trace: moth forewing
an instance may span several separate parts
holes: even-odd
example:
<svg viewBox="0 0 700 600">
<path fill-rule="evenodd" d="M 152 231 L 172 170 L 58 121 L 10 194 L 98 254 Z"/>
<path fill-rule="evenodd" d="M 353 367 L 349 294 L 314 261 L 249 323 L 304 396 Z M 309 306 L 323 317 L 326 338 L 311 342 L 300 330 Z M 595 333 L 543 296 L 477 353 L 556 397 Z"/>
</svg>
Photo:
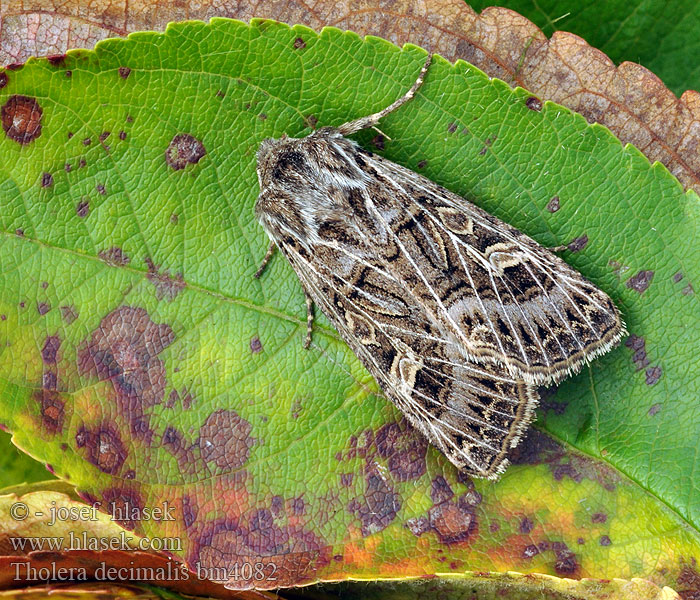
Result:
<svg viewBox="0 0 700 600">
<path fill-rule="evenodd" d="M 625 332 L 618 312 L 610 298 L 552 253 L 527 236 L 455 194 L 408 169 L 364 150 L 343 135 L 375 125 L 379 119 L 411 98 L 421 83 L 430 60 L 409 92 L 385 110 L 335 128 L 325 127 L 305 137 L 263 141 L 258 154 L 258 174 L 261 191 L 254 210 L 265 230 L 292 265 L 308 296 L 318 305 L 399 411 L 458 467 L 475 476 L 496 478 L 507 465 L 507 451 L 515 446 L 532 418 L 537 399 L 535 384 L 556 382 L 617 343 Z"/>
</svg>

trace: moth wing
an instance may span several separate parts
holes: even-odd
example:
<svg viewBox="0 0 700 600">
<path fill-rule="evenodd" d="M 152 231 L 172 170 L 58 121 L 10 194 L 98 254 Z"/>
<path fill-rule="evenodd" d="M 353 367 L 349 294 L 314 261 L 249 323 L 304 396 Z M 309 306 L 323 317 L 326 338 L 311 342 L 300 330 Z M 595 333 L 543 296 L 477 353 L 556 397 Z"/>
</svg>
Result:
<svg viewBox="0 0 700 600">
<path fill-rule="evenodd" d="M 435 307 L 434 316 L 459 341 L 472 359 L 480 363 L 504 364 L 510 374 L 533 384 L 558 382 L 619 342 L 625 332 L 619 312 L 610 298 L 557 256 L 524 234 L 428 179 L 388 160 L 376 156 L 370 164 L 374 177 L 388 193 L 366 192 L 365 209 L 370 216 L 383 222 L 390 238 L 404 258 L 390 265 L 393 274 L 407 285 L 416 297 Z"/>
<path fill-rule="evenodd" d="M 508 465 L 507 453 L 516 444 L 532 419 L 537 400 L 536 388 L 513 378 L 493 364 L 474 364 L 463 353 L 458 342 L 431 320 L 422 305 L 415 303 L 396 280 L 382 269 L 371 254 L 355 254 L 327 247 L 322 248 L 323 257 L 308 255 L 303 246 L 286 240 L 278 245 L 291 262 L 304 287 L 378 383 L 385 394 L 415 427 L 457 467 L 477 477 L 497 478 Z"/>
</svg>

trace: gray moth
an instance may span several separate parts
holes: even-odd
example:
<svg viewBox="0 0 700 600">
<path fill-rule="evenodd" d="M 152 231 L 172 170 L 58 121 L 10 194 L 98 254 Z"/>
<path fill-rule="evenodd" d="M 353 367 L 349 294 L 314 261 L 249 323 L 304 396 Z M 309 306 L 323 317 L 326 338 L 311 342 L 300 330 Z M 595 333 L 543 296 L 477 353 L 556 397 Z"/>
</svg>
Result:
<svg viewBox="0 0 700 600">
<path fill-rule="evenodd" d="M 364 149 L 345 136 L 378 124 L 379 120 L 412 98 L 420 86 L 430 63 L 429 57 L 410 91 L 382 111 L 335 127 L 324 127 L 303 138 L 265 139 L 256 154 L 260 191 L 254 211 L 272 243 L 256 276 L 260 276 L 276 246 L 289 261 L 307 294 L 308 317 L 305 347 L 309 346 L 314 304 L 318 306 L 405 418 L 461 470 L 473 476 L 496 479 L 508 465 L 507 456 L 531 422 L 538 398 L 537 386 L 557 383 L 617 344 L 626 332 L 620 314 L 610 298 L 556 255 L 520 231 L 419 174 Z"/>
</svg>

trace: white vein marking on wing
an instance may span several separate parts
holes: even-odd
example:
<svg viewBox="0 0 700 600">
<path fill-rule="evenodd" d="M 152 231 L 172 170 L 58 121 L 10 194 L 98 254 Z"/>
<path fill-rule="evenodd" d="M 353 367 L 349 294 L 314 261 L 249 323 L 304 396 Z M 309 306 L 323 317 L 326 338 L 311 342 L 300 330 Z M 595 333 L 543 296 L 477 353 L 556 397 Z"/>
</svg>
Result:
<svg viewBox="0 0 700 600">
<path fill-rule="evenodd" d="M 475 385 L 468 381 L 454 377 L 425 365 L 421 363 L 421 368 L 455 382 L 467 389 L 501 400 L 517 405 L 519 401 L 506 396 L 499 395 L 488 389 Z M 505 431 L 471 415 L 462 412 L 420 392 L 414 388 L 413 392 L 425 398 L 429 401 L 455 414 L 468 420 L 494 429 L 501 432 Z M 489 377 L 509 383 L 514 383 L 514 381 L 498 377 L 479 369 L 473 369 L 470 363 L 460 363 L 443 360 L 437 360 L 430 357 L 424 357 L 424 360 L 431 360 L 465 370 L 472 369 L 480 375 Z M 473 398 L 464 402 L 469 405 L 473 405 L 488 409 L 498 414 L 512 418 L 512 414 L 499 411 Z M 353 305 L 356 310 L 370 320 L 376 323 L 360 306 Z M 384 323 L 378 323 L 379 329 L 385 329 Z M 438 342 L 448 343 L 440 338 L 433 338 Z M 318 288 L 312 284 L 316 291 L 320 294 Z M 340 321 L 339 317 L 336 313 L 336 318 Z"/>
<path fill-rule="evenodd" d="M 456 333 L 462 340 L 466 347 L 470 347 L 470 342 L 452 318 L 439 297 L 427 280 L 422 272 L 406 250 L 400 239 L 395 235 L 376 207 L 366 190 L 362 190 L 362 194 L 366 199 L 368 210 L 370 207 L 386 229 L 388 234 L 392 236 L 398 246 L 403 250 L 405 258 L 412 266 L 416 274 L 418 275 L 432 295 L 436 303 L 444 313 L 447 319 L 452 325 Z M 505 353 L 500 340 L 497 336 L 487 312 L 480 297 L 476 294 L 487 318 L 502 353 Z M 388 175 L 384 175 L 400 192 L 404 192 L 403 188 L 397 184 Z M 473 281 L 470 274 L 467 271 L 472 287 L 474 287 Z"/>
<path fill-rule="evenodd" d="M 476 438 L 457 428 L 434 417 L 417 403 L 413 402 L 411 404 L 412 413 L 417 416 L 430 427 L 432 431 L 436 433 L 436 437 L 441 437 L 446 440 L 447 444 L 456 450 L 459 455 L 464 457 L 467 461 L 473 465 L 475 469 L 480 470 L 478 466 L 472 459 L 469 454 L 457 445 L 450 437 L 445 434 L 445 431 L 451 430 L 456 432 L 460 436 L 468 439 L 480 446 L 485 447 L 494 452 L 499 453 L 503 449 L 497 449 L 492 447 L 481 439 Z M 436 429 L 435 424 L 440 422 L 441 428 Z M 422 414 L 418 415 L 417 408 Z"/>
<path fill-rule="evenodd" d="M 437 226 L 447 234 L 452 241 L 465 273 L 468 277 L 472 288 L 476 291 L 470 271 L 460 251 L 460 247 L 466 248 L 472 256 L 476 255 L 488 273 L 492 284 L 492 288 L 496 295 L 502 307 L 505 307 L 502 298 L 493 280 L 494 271 L 490 264 L 483 256 L 468 245 L 462 242 L 448 230 L 444 226 L 429 210 L 423 209 L 425 213 L 434 223 Z M 529 360 L 524 348 L 520 337 L 508 313 L 504 308 L 502 312 L 508 322 L 516 340 L 524 363 L 530 365 Z M 488 320 L 493 335 L 497 342 L 502 353 L 505 353 L 499 334 L 497 333 L 484 304 L 478 293 L 475 293 L 481 305 L 484 314 Z M 423 232 L 427 239 L 430 239 L 421 224 L 417 221 L 413 215 L 409 212 L 411 219 L 415 226 Z M 529 321 L 521 310 L 524 319 L 529 325 Z M 421 187 L 425 192 L 430 193 L 426 188 Z M 545 354 L 545 359 L 549 365 L 548 357 Z M 401 189 L 406 195 L 406 190 Z M 533 338 L 537 339 L 536 333 Z M 511 296 L 515 302 L 512 292 Z M 544 353 L 544 348 L 540 348 Z"/>
<path fill-rule="evenodd" d="M 597 331 L 579 310 L 577 305 L 562 287 L 559 283 L 565 280 L 567 285 L 571 289 L 575 289 L 589 297 L 590 301 L 596 308 L 607 311 L 606 307 L 596 301 L 594 297 L 587 294 L 576 285 L 577 281 L 563 273 L 554 278 L 550 272 L 551 266 L 543 263 L 539 256 L 533 253 L 525 246 L 521 245 L 522 251 L 530 260 L 534 264 L 547 276 L 552 280 L 555 285 L 573 306 L 574 306 L 586 323 L 591 331 L 598 337 Z M 437 197 L 434 191 L 424 186 L 415 173 L 396 164 L 402 172 L 406 172 L 412 175 L 411 180 L 412 184 L 434 198 L 438 198 L 441 202 L 445 200 L 455 208 L 467 213 L 478 221 L 481 226 L 502 236 L 509 241 L 518 244 L 518 240 L 512 238 L 508 232 L 495 227 L 486 221 L 481 220 L 478 214 L 472 211 L 468 207 L 454 201 L 453 196 L 458 198 L 464 202 L 469 202 L 448 190 L 449 195 Z M 465 247 L 469 251 L 470 255 L 474 256 L 474 249 L 460 240 L 457 240 L 460 245 Z M 549 300 L 551 305 L 556 307 L 555 303 L 553 303 L 546 291 L 540 284 L 539 286 L 542 291 L 544 296 Z M 444 226 L 428 211 L 427 212 L 435 223 L 445 230 Z M 563 319 L 561 314 L 557 311 L 558 315 L 565 324 L 567 319 Z M 489 263 L 485 263 L 486 268 L 490 271 L 492 271 Z M 576 337 L 572 332 L 572 337 L 576 339 L 580 347 L 582 346 Z M 520 288 L 516 288 L 508 278 L 509 285 L 516 289 Z M 539 284 L 539 281 L 530 270 L 530 273 Z M 476 255 L 481 257 L 483 263 L 483 258 L 477 251 Z M 383 161 L 379 164 L 385 165 L 387 161 Z"/>
<path fill-rule="evenodd" d="M 568 320 L 563 317 L 555 303 L 550 301 L 550 304 L 556 312 L 560 319 L 561 323 L 563 323 L 566 328 L 581 350 L 585 350 L 585 349 L 571 328 Z M 527 265 L 525 265 L 527 270 L 535 281 L 542 292 L 549 298 L 541 282 L 530 269 Z M 581 314 L 573 300 L 568 296 L 564 290 L 562 291 L 569 301 L 576 309 Z M 554 282 L 557 287 L 559 287 L 556 278 L 552 277 L 545 269 L 545 274 L 549 275 L 550 279 Z M 586 320 L 586 322 L 590 328 L 590 323 Z M 561 343 L 558 342 L 562 349 Z M 558 341 L 558 337 L 554 337 Z M 564 356 L 566 356 L 566 352 L 564 352 Z"/>
<path fill-rule="evenodd" d="M 463 413 L 455 408 L 445 404 L 433 398 L 428 398 L 431 402 L 471 421 L 487 425 L 499 431 L 507 431 L 484 422 L 479 419 Z M 501 411 L 483 403 L 475 398 L 462 401 L 469 406 L 476 406 L 490 411 L 513 420 L 513 414 Z M 464 384 L 463 380 L 459 380 L 454 377 L 448 376 L 439 371 L 422 365 L 422 369 L 429 372 L 433 372 L 450 380 L 471 388 L 482 392 L 486 391 L 475 387 Z M 495 398 L 502 400 L 502 397 L 490 394 Z M 425 394 L 419 393 L 423 396 L 427 398 Z M 465 394 L 459 394 L 461 398 Z"/>
<path fill-rule="evenodd" d="M 392 386 L 396 394 L 400 396 L 405 404 L 413 409 L 418 408 L 426 414 L 421 416 L 421 419 L 429 425 L 433 431 L 440 431 L 435 429 L 434 424 L 436 422 L 440 423 L 445 429 L 450 429 L 480 445 L 487 447 L 490 451 L 501 452 L 485 443 L 483 439 L 479 439 L 460 429 L 449 424 L 429 413 L 414 401 L 411 397 L 399 392 L 400 386 Z M 469 420 L 492 428 L 498 431 L 504 431 L 479 419 L 461 412 L 449 406 L 442 404 L 436 400 L 420 392 L 414 388 L 412 391 L 417 394 L 455 414 Z M 292 248 L 288 248 L 297 258 L 298 261 L 297 266 L 305 265 L 298 272 L 303 275 L 304 280 L 307 285 L 315 290 L 317 294 L 321 297 L 321 292 L 316 285 L 312 277 L 309 277 L 306 271 L 310 264 Z M 461 449 L 447 438 L 449 444 L 461 454 L 464 452 Z M 468 386 L 483 392 L 489 391 L 467 384 Z M 363 348 L 364 353 L 371 359 L 371 355 Z M 388 380 L 392 379 L 385 374 L 381 374 Z M 465 456 L 472 464 L 477 465 L 472 460 Z M 341 321 L 340 317 L 336 314 L 336 320 Z M 464 365 L 455 365 L 464 368 Z M 464 385 L 466 382 L 459 382 Z M 313 269 L 308 270 L 313 273 Z M 440 432 L 443 438 L 445 436 Z M 411 411 L 415 414 L 415 410 Z"/>
<path fill-rule="evenodd" d="M 476 250 L 455 236 L 449 231 L 443 225 L 430 211 L 425 211 L 435 223 L 439 227 L 448 234 L 455 245 L 463 268 L 469 277 L 473 288 L 474 286 L 473 281 L 466 264 L 459 249 L 460 247 L 466 249 L 472 257 L 476 256 L 489 274 L 493 290 L 503 306 L 503 304 L 501 296 L 493 280 L 494 272 L 489 262 Z M 518 244 L 517 240 L 511 238 L 509 234 L 501 229 L 494 227 L 486 221 L 483 221 L 477 213 L 470 211 L 465 211 L 468 207 L 460 206 L 452 201 L 450 196 L 437 198 L 440 202 L 446 199 L 458 210 L 469 213 L 470 217 L 478 221 L 479 225 L 499 235 L 512 242 Z M 531 326 L 530 321 L 516 300 L 514 295 L 511 290 L 511 297 L 518 308 L 523 317 L 523 321 L 527 323 L 534 338 L 536 341 L 548 366 L 550 364 L 548 356 L 540 342 L 539 337 Z M 502 310 L 518 343 L 519 348 L 525 364 L 530 364 L 523 347 L 520 335 L 515 328 L 506 310 Z M 421 181 L 414 179 L 413 183 L 427 194 L 436 199 L 435 192 L 422 185 Z M 499 334 L 497 334 L 491 321 L 489 318 L 489 324 L 502 352 L 505 357 Z M 488 317 L 488 313 L 478 294 L 476 294 L 480 301 L 484 314 Z M 561 349 L 564 356 L 566 356 L 566 352 L 556 336 L 554 336 Z M 523 252 L 529 257 L 536 258 L 523 246 Z M 507 284 L 510 289 L 514 288 L 520 291 L 518 287 L 512 284 L 509 279 Z M 545 319 L 545 325 L 553 335 L 553 331 L 549 327 Z M 549 301 L 549 297 L 545 292 L 544 295 Z M 541 284 L 540 288 L 544 292 Z"/>
<path fill-rule="evenodd" d="M 464 387 L 484 395 L 489 396 L 495 399 L 507 402 L 516 406 L 520 404 L 520 401 L 511 397 L 498 394 L 486 388 L 484 388 L 468 383 L 464 380 L 445 374 L 441 371 L 432 368 L 424 364 L 423 368 L 438 375 L 442 376 L 449 380 L 456 382 Z M 492 408 L 475 399 L 468 403 L 477 405 L 486 408 Z M 510 413 L 503 413 L 494 409 L 494 411 L 511 417 Z M 461 368 L 466 368 L 461 365 L 457 366 Z M 516 382 L 508 382 L 512 384 Z"/>
<path fill-rule="evenodd" d="M 411 337 L 422 339 L 428 339 L 460 349 L 453 341 L 425 333 L 407 329 L 399 326 L 375 320 L 363 307 L 353 304 L 355 310 L 373 323 L 389 337 L 388 330 L 397 331 Z M 478 368 L 465 358 L 464 362 L 457 362 L 428 356 L 422 358 L 461 369 L 475 371 L 478 375 L 492 378 L 502 382 L 515 383 L 512 379 L 503 378 Z M 497 394 L 485 388 L 479 387 L 465 381 L 443 374 L 447 378 L 464 386 L 495 398 L 508 401 L 515 404 L 520 402 Z M 374 298 L 370 294 L 352 284 L 344 278 L 336 275 L 341 281 L 367 297 Z M 313 272 L 308 262 L 297 254 L 299 260 L 304 262 L 309 271 Z M 437 374 L 441 373 L 435 369 L 428 369 Z"/>
</svg>

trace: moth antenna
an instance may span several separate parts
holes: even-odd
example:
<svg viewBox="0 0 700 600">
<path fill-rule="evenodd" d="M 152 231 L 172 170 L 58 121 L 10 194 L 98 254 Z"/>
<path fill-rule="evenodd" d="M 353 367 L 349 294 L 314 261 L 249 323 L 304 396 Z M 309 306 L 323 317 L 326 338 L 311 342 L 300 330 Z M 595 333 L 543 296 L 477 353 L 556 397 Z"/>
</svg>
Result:
<svg viewBox="0 0 700 600">
<path fill-rule="evenodd" d="M 392 138 L 385 133 L 377 127 L 375 126 L 371 126 L 372 129 L 376 131 L 380 135 L 387 139 L 388 141 L 392 141 Z"/>
<path fill-rule="evenodd" d="M 421 70 L 417 79 L 409 90 L 403 96 L 399 98 L 386 108 L 376 113 L 345 123 L 337 128 L 341 135 L 345 136 L 376 125 L 380 119 L 392 112 L 413 98 L 416 92 L 422 84 L 426 73 L 433 57 L 429 54 Z"/>
</svg>

